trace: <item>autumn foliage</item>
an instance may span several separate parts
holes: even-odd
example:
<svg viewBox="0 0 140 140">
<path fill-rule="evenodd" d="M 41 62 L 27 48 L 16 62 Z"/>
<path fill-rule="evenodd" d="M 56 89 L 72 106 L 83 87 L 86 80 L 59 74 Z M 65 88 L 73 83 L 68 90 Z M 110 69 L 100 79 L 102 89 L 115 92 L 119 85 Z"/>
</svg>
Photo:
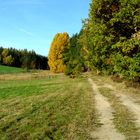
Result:
<svg viewBox="0 0 140 140">
<path fill-rule="evenodd" d="M 56 73 L 63 72 L 64 72 L 65 66 L 64 64 L 63 66 L 62 58 L 64 49 L 67 47 L 69 47 L 69 35 L 66 33 L 57 33 L 54 38 L 51 44 L 51 45 L 48 57 L 48 63 L 51 71 L 54 72 L 58 72 Z"/>
<path fill-rule="evenodd" d="M 62 72 L 64 71 L 66 75 L 78 75 L 82 72 L 87 71 L 97 71 L 97 73 L 111 75 L 136 82 L 140 82 L 140 15 L 140 4 L 139 0 L 91 0 L 88 19 L 83 20 L 83 26 L 80 32 L 76 34 L 69 38 L 67 33 L 60 34 L 56 34 L 52 43 L 49 55 L 49 64 L 52 72 Z"/>
</svg>

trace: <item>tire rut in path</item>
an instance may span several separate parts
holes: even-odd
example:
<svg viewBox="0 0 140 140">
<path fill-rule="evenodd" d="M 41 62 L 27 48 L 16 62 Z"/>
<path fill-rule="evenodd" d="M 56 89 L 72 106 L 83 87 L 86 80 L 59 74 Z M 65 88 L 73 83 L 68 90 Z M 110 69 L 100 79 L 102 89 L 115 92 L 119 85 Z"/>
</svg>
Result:
<svg viewBox="0 0 140 140">
<path fill-rule="evenodd" d="M 135 115 L 136 121 L 138 126 L 140 127 L 140 105 L 136 104 L 133 100 L 134 99 L 130 99 L 132 98 L 125 95 L 119 94 L 120 99 L 125 106 Z"/>
<path fill-rule="evenodd" d="M 108 88 L 114 91 L 114 94 L 116 94 L 117 98 L 118 96 L 123 105 L 125 105 L 129 110 L 130 111 L 135 115 L 136 122 L 139 128 L 140 126 L 140 105 L 136 103 L 136 100 L 131 97 L 130 96 L 125 94 L 126 93 L 120 93 L 120 91 L 116 90 L 116 88 L 111 85 L 107 84 L 105 84 L 104 87 Z"/>
<path fill-rule="evenodd" d="M 101 95 L 98 89 L 98 87 L 93 81 L 90 77 L 88 80 L 89 82 L 92 86 L 92 88 L 95 94 L 96 108 L 100 116 L 100 121 L 102 125 L 101 127 L 97 128 L 97 130 L 91 134 L 93 138 L 98 138 L 100 140 L 123 140 L 125 139 L 124 135 L 123 135 L 116 131 L 116 130 L 113 124 L 112 120 L 113 118 L 112 113 L 113 111 L 109 103 L 105 97 Z"/>
</svg>

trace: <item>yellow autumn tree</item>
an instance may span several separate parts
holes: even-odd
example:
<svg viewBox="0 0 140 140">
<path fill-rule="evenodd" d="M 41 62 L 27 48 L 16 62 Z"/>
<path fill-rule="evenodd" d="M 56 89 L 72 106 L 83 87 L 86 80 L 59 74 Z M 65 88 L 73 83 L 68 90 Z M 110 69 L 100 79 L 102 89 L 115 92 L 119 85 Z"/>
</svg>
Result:
<svg viewBox="0 0 140 140">
<path fill-rule="evenodd" d="M 69 41 L 69 37 L 68 33 L 57 33 L 54 37 L 52 42 L 51 45 L 48 57 L 48 63 L 51 71 L 57 73 L 64 72 L 65 66 L 63 64 L 62 59 L 63 53 L 65 48 L 69 46 L 70 42 Z"/>
</svg>

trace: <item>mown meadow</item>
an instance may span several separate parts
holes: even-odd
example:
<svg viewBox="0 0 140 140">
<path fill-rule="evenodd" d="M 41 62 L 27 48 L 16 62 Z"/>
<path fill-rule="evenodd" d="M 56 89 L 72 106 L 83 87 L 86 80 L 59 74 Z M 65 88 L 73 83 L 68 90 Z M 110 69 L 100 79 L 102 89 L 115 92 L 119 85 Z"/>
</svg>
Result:
<svg viewBox="0 0 140 140">
<path fill-rule="evenodd" d="M 90 133 L 96 126 L 97 121 L 96 118 L 96 112 L 94 106 L 94 97 L 90 86 L 87 81 L 87 78 L 81 77 L 82 78 L 71 79 L 67 77 L 62 74 L 57 75 L 53 75 L 48 72 L 39 72 L 33 73 L 8 74 L 1 74 L 0 77 L 0 139 L 3 140 L 40 140 L 49 140 L 53 139 L 58 140 L 68 139 L 69 140 L 78 139 L 82 140 L 86 139 L 90 139 Z"/>
</svg>

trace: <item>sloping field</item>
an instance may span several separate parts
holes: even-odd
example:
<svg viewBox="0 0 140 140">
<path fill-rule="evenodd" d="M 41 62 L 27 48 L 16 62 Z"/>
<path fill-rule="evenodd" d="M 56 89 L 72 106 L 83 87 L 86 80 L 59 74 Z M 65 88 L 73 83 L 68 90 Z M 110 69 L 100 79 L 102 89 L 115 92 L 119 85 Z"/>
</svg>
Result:
<svg viewBox="0 0 140 140">
<path fill-rule="evenodd" d="M 4 74 L 13 73 L 19 73 L 24 72 L 26 71 L 21 68 L 18 68 L 6 66 L 0 65 L 0 74 Z"/>
</svg>

